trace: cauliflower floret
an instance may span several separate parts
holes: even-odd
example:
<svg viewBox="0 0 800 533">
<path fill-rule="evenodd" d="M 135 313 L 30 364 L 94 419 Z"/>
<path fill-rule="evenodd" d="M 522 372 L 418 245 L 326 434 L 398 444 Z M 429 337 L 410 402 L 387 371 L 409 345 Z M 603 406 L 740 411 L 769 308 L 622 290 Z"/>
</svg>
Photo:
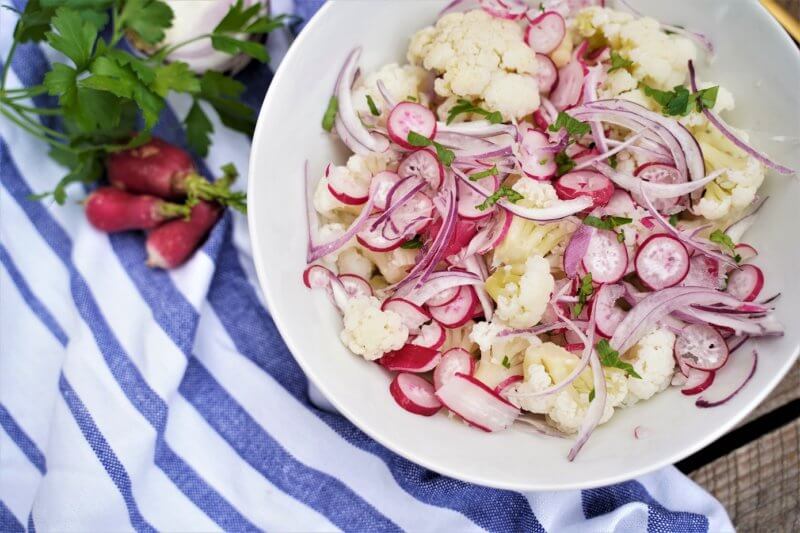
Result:
<svg viewBox="0 0 800 533">
<path fill-rule="evenodd" d="M 343 224 L 337 223 L 331 223 L 323 225 L 319 229 L 319 242 L 325 243 L 330 242 L 340 237 L 345 233 L 347 228 Z M 341 254 L 345 251 L 354 246 L 356 240 L 353 239 L 337 250 L 323 257 L 322 260 L 328 268 L 335 267 L 335 266 Z"/>
<path fill-rule="evenodd" d="M 535 56 L 524 42 L 522 28 L 514 22 L 492 17 L 482 10 L 475 10 L 465 13 L 450 13 L 439 19 L 435 26 L 422 29 L 412 37 L 407 56 L 409 62 L 435 72 L 438 76 L 434 83 L 435 93 L 444 98 L 453 96 L 473 101 L 492 111 L 500 111 L 507 120 L 518 119 L 535 111 L 539 105 L 538 85 L 533 76 L 536 70 Z"/>
<path fill-rule="evenodd" d="M 572 39 L 568 37 L 564 38 L 556 49 L 548 55 L 553 62 L 558 69 L 568 64 L 572 60 L 573 44 Z"/>
<path fill-rule="evenodd" d="M 390 63 L 373 72 L 358 81 L 353 92 L 353 100 L 356 111 L 363 116 L 368 117 L 372 115 L 366 98 L 368 94 L 382 115 L 389 110 L 377 85 L 378 81 L 382 81 L 386 89 L 396 103 L 411 97 L 427 106 L 429 102 L 429 96 L 432 86 L 430 74 L 424 69 L 415 65 L 399 65 L 395 63 Z"/>
<path fill-rule="evenodd" d="M 673 349 L 676 338 L 675 334 L 665 329 L 656 329 L 644 337 L 625 355 L 624 359 L 630 362 L 641 379 L 631 376 L 627 377 L 627 395 L 624 400 L 625 406 L 630 406 L 641 400 L 645 400 L 662 391 L 669 385 L 674 372 L 675 363 L 673 353 Z"/>
<path fill-rule="evenodd" d="M 351 246 L 339 252 L 336 262 L 339 274 L 350 274 L 357 275 L 367 280 L 371 279 L 374 268 L 374 264 L 362 252 L 360 246 Z"/>
<path fill-rule="evenodd" d="M 387 282 L 391 284 L 396 283 L 403 279 L 414 264 L 419 250 L 411 249 L 398 248 L 389 252 L 377 252 L 362 248 L 361 252 L 375 264 Z"/>
<path fill-rule="evenodd" d="M 554 286 L 554 279 L 550 272 L 550 265 L 540 254 L 529 257 L 522 268 L 509 265 L 498 268 L 486 281 L 486 289 L 497 304 L 497 317 L 511 327 L 518 328 L 532 327 L 540 321 L 550 299 Z"/>
<path fill-rule="evenodd" d="M 443 353 L 453 348 L 461 348 L 471 353 L 475 350 L 475 344 L 470 337 L 472 330 L 476 323 L 470 320 L 463 326 L 459 328 L 446 329 L 446 339 L 440 351 Z"/>
<path fill-rule="evenodd" d="M 374 360 L 380 358 L 384 353 L 401 348 L 408 339 L 409 332 L 399 315 L 391 311 L 382 311 L 380 302 L 376 297 L 361 296 L 349 299 L 345 307 L 343 321 L 344 327 L 340 335 L 342 342 L 354 353 L 362 356 L 368 360 Z"/>
<path fill-rule="evenodd" d="M 669 35 L 661 30 L 659 21 L 649 17 L 637 18 L 628 13 L 595 6 L 584 9 L 576 15 L 573 26 L 578 41 L 582 38 L 604 39 L 610 47 L 623 57 L 632 61 L 631 73 L 636 80 L 643 81 L 659 89 L 668 90 L 684 82 L 687 70 L 687 64 L 690 59 L 695 59 L 696 51 L 694 44 L 686 38 L 676 35 Z"/>
<path fill-rule="evenodd" d="M 550 423 L 565 433 L 574 433 L 579 430 L 590 404 L 589 396 L 594 387 L 592 370 L 587 368 L 569 385 L 557 393 L 541 397 L 532 397 L 529 393 L 540 392 L 555 384 L 562 382 L 573 372 L 579 363 L 579 358 L 558 345 L 549 342 L 537 346 L 533 346 L 526 351 L 524 363 L 524 381 L 516 386 L 509 396 L 509 400 L 520 408 L 536 413 L 545 414 Z M 627 384 L 624 372 L 615 368 L 604 368 L 607 393 L 607 398 L 600 424 L 608 421 L 614 413 L 614 408 L 621 404 L 628 394 Z"/>
<path fill-rule="evenodd" d="M 531 345 L 531 341 L 522 337 L 513 337 L 497 338 L 500 332 L 509 328 L 509 326 L 498 320 L 491 322 L 479 322 L 474 325 L 470 333 L 470 338 L 480 349 L 482 356 L 482 360 L 487 359 L 492 363 L 506 367 L 515 366 L 522 362 L 524 351 Z"/>
</svg>

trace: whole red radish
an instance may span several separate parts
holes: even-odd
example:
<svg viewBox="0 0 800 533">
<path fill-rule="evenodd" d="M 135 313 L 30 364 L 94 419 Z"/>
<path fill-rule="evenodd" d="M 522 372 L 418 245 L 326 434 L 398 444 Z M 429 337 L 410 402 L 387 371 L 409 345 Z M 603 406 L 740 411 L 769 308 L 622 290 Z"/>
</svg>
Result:
<svg viewBox="0 0 800 533">
<path fill-rule="evenodd" d="M 186 261 L 200 245 L 221 215 L 222 209 L 217 203 L 201 201 L 191 209 L 191 213 L 188 219 L 180 219 L 166 222 L 149 233 L 146 240 L 147 260 L 148 266 L 168 269 L 177 267 Z"/>
<path fill-rule="evenodd" d="M 187 216 L 190 211 L 188 206 L 168 202 L 150 195 L 136 195 L 111 187 L 102 187 L 91 193 L 85 203 L 85 210 L 88 221 L 96 228 L 108 233 L 139 229 L 152 229 L 168 220 L 181 216 Z"/>
<path fill-rule="evenodd" d="M 190 175 L 196 175 L 195 168 L 190 155 L 184 150 L 155 137 L 148 142 L 138 147 L 113 153 L 109 156 L 107 163 L 108 181 L 117 188 L 134 193 L 149 194 L 168 199 L 178 199 L 186 196 L 186 181 Z"/>
</svg>

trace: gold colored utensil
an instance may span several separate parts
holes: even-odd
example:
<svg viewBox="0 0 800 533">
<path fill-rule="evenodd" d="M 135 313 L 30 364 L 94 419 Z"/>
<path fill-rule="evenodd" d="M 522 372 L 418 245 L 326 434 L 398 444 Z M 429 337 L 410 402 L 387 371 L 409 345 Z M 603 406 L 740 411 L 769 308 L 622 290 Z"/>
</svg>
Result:
<svg viewBox="0 0 800 533">
<path fill-rule="evenodd" d="M 761 4 L 765 7 L 796 41 L 800 42 L 800 21 L 793 16 L 782 6 L 775 0 L 760 0 Z"/>
</svg>

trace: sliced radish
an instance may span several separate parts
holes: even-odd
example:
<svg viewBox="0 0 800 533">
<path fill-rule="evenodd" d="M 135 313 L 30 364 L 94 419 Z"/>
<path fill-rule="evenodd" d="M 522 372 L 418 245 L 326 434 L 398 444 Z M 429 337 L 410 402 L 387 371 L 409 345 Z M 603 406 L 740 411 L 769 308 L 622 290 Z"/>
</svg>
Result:
<svg viewBox="0 0 800 533">
<path fill-rule="evenodd" d="M 423 325 L 420 330 L 420 334 L 410 343 L 412 344 L 437 350 L 443 345 L 446 340 L 446 329 L 434 320 L 429 324 Z"/>
<path fill-rule="evenodd" d="M 627 269 L 628 261 L 627 249 L 624 244 L 618 242 L 617 236 L 614 232 L 606 230 L 597 230 L 591 239 L 582 263 L 587 272 L 592 274 L 593 281 L 600 283 L 615 283 L 624 275 Z"/>
<path fill-rule="evenodd" d="M 523 131 L 520 143 L 520 162 L 524 173 L 528 176 L 535 179 L 549 179 L 554 176 L 557 169 L 555 161 L 555 154 L 542 150 L 550 145 L 549 139 L 545 134 L 529 127 Z"/>
<path fill-rule="evenodd" d="M 581 170 L 562 175 L 555 183 L 555 189 L 559 198 L 563 200 L 569 200 L 574 199 L 580 196 L 587 196 L 591 198 L 593 203 L 593 207 L 606 205 L 610 200 L 614 192 L 614 185 L 609 179 L 598 172 L 587 170 Z"/>
<path fill-rule="evenodd" d="M 438 364 L 441 359 L 441 354 L 437 350 L 413 344 L 405 344 L 401 349 L 388 352 L 377 361 L 388 370 L 395 371 L 422 373 L 433 370 Z"/>
<path fill-rule="evenodd" d="M 457 184 L 458 198 L 457 210 L 460 217 L 471 220 L 478 220 L 490 216 L 497 210 L 496 206 L 492 206 L 482 211 L 476 208 L 482 204 L 485 198 L 468 186 L 462 180 L 458 180 Z"/>
<path fill-rule="evenodd" d="M 536 53 L 537 68 L 535 76 L 537 81 L 540 93 L 545 94 L 549 94 L 555 86 L 558 80 L 558 70 L 554 62 L 547 56 L 540 53 Z M 537 125 L 542 129 L 547 129 L 547 124 L 545 120 L 545 125 L 543 126 L 537 122 Z"/>
<path fill-rule="evenodd" d="M 688 273 L 690 268 L 689 254 L 685 246 L 677 238 L 664 234 L 658 234 L 650 237 L 643 242 L 637 252 L 634 262 L 636 271 L 641 281 L 651 289 L 656 291 L 676 285 L 682 281 Z"/>
<path fill-rule="evenodd" d="M 437 121 L 433 112 L 423 105 L 411 102 L 401 102 L 392 109 L 387 121 L 387 126 L 388 134 L 392 141 L 404 148 L 409 149 L 415 149 L 412 145 L 408 143 L 408 136 L 411 131 L 428 138 L 433 138 L 436 132 Z"/>
<path fill-rule="evenodd" d="M 303 273 L 303 281 L 306 287 L 313 289 L 318 288 L 325 288 L 329 286 L 332 279 L 338 277 L 329 269 L 320 265 L 313 264 L 306 268 Z"/>
<path fill-rule="evenodd" d="M 361 205 L 367 202 L 369 195 L 370 181 L 362 182 L 358 180 L 349 172 L 331 172 L 328 178 L 328 188 L 332 195 L 341 202 L 348 205 Z"/>
<path fill-rule="evenodd" d="M 754 301 L 758 296 L 763 288 L 764 282 L 764 275 L 760 268 L 750 264 L 746 264 L 731 272 L 728 277 L 728 282 L 726 292 L 738 299 L 744 301 Z"/>
<path fill-rule="evenodd" d="M 490 223 L 484 226 L 472 239 L 466 249 L 467 255 L 471 255 L 475 254 L 482 255 L 497 247 L 505 238 L 513 221 L 513 216 L 503 209 L 496 211 L 495 216 L 491 219 Z"/>
<path fill-rule="evenodd" d="M 457 297 L 459 292 L 460 286 L 454 286 L 442 291 L 428 299 L 425 303 L 430 307 L 435 307 L 447 305 L 451 302 Z"/>
<path fill-rule="evenodd" d="M 739 257 L 741 262 L 746 262 L 754 258 L 758 255 L 758 251 L 752 246 L 748 244 L 743 243 L 735 244 L 734 251 Z"/>
<path fill-rule="evenodd" d="M 395 312 L 400 316 L 405 326 L 413 333 L 417 333 L 422 325 L 431 320 L 431 315 L 423 308 L 407 300 L 400 298 L 391 298 L 384 301 L 381 306 L 381 310 Z"/>
<path fill-rule="evenodd" d="M 689 396 L 699 394 L 712 385 L 714 381 L 716 373 L 712 371 L 706 371 L 695 369 L 690 369 L 686 382 L 681 391 L 685 395 Z"/>
<path fill-rule="evenodd" d="M 494 388 L 494 392 L 500 396 L 507 399 L 505 393 L 509 388 L 525 379 L 522 375 L 512 375 L 502 381 Z"/>
<path fill-rule="evenodd" d="M 374 200 L 374 204 L 377 209 L 385 210 L 387 206 L 387 199 L 388 195 L 393 188 L 400 180 L 399 176 L 395 172 L 385 171 L 373 176 L 370 187 L 371 187 Z"/>
<path fill-rule="evenodd" d="M 428 381 L 421 377 L 413 374 L 405 373 L 399 373 L 393 380 L 390 385 L 390 393 L 397 403 L 404 409 L 412 413 L 424 416 L 431 416 L 437 413 L 441 409 L 442 404 L 435 395 L 433 387 Z"/>
<path fill-rule="evenodd" d="M 457 373 L 463 374 L 471 376 L 474 372 L 476 364 L 474 359 L 470 353 L 462 348 L 452 348 L 444 353 L 440 362 L 434 372 L 434 386 L 437 390 L 450 380 Z"/>
<path fill-rule="evenodd" d="M 597 333 L 606 338 L 611 338 L 618 325 L 619 325 L 628 313 L 616 305 L 617 301 L 624 297 L 626 291 L 622 285 L 615 285 L 604 285 L 596 292 L 594 305 L 592 309 L 592 316 L 595 321 Z"/>
<path fill-rule="evenodd" d="M 343 285 L 348 295 L 352 297 L 363 296 L 373 296 L 374 294 L 372 287 L 367 280 L 360 276 L 353 274 L 341 274 L 339 278 Z"/>
<path fill-rule="evenodd" d="M 585 344 L 581 342 L 577 343 L 568 343 L 564 345 L 564 349 L 567 351 L 575 353 L 584 351 L 585 345 Z"/>
<path fill-rule="evenodd" d="M 688 287 L 692 286 L 716 289 L 723 289 L 724 279 L 721 275 L 720 266 L 719 262 L 714 258 L 703 254 L 696 254 L 690 258 L 689 271 L 681 284 Z"/>
<path fill-rule="evenodd" d="M 584 79 L 584 71 L 583 67 L 579 61 L 574 60 L 558 70 L 558 80 L 550 95 L 550 102 L 559 110 L 563 110 L 573 106 L 577 105 L 582 94 Z"/>
<path fill-rule="evenodd" d="M 486 432 L 501 431 L 511 426 L 520 413 L 519 409 L 501 397 L 483 383 L 472 377 L 461 373 L 457 373 L 435 392 L 438 399 L 451 411 L 458 415 L 469 424 Z"/>
<path fill-rule="evenodd" d="M 451 302 L 443 306 L 429 308 L 431 316 L 447 328 L 455 328 L 460 327 L 467 323 L 472 317 L 472 313 L 476 304 L 479 304 L 474 289 L 470 286 L 466 286 L 459 287 L 459 293 Z"/>
<path fill-rule="evenodd" d="M 635 211 L 635 205 L 629 193 L 621 189 L 616 189 L 613 193 L 608 203 L 606 204 L 605 209 L 608 214 L 619 216 L 627 216 Z"/>
<path fill-rule="evenodd" d="M 524 38 L 526 43 L 536 52 L 540 54 L 549 54 L 557 48 L 563 40 L 566 35 L 566 23 L 564 19 L 560 14 L 550 11 L 543 13 L 535 19 L 531 21 L 525 32 Z"/>
<path fill-rule="evenodd" d="M 477 233 L 477 223 L 471 220 L 460 218 L 455 222 L 455 228 L 442 256 L 446 258 L 459 253 L 459 251 L 470 243 Z M 434 238 L 438 233 L 441 227 L 442 222 L 441 217 L 427 227 L 425 231 L 430 238 Z"/>
<path fill-rule="evenodd" d="M 674 166 L 660 163 L 650 162 L 640 166 L 635 170 L 634 175 L 646 182 L 664 184 L 675 184 L 687 181 Z M 658 212 L 668 212 L 673 210 L 681 203 L 681 196 L 673 198 L 660 198 L 652 200 L 653 204 Z M 633 197 L 639 205 L 645 205 L 645 201 L 639 192 L 633 192 Z"/>
<path fill-rule="evenodd" d="M 372 229 L 371 228 L 374 222 L 378 220 L 378 215 L 374 215 L 367 220 L 365 229 L 359 232 L 356 236 L 357 241 L 363 246 L 373 251 L 380 252 L 387 252 L 395 249 L 401 246 L 406 240 L 404 235 L 394 238 L 388 238 L 383 235 L 382 226 Z"/>
<path fill-rule="evenodd" d="M 721 368 L 728 361 L 729 349 L 727 344 L 719 332 L 714 328 L 705 324 L 691 324 L 684 327 L 679 334 L 675 344 L 675 355 L 684 361 L 688 367 L 700 370 L 709 371 Z"/>
<path fill-rule="evenodd" d="M 398 174 L 403 178 L 417 176 L 423 179 L 432 189 L 437 190 L 443 182 L 445 174 L 444 167 L 433 152 L 427 149 L 422 149 L 411 153 L 403 159 L 398 168 Z"/>
</svg>

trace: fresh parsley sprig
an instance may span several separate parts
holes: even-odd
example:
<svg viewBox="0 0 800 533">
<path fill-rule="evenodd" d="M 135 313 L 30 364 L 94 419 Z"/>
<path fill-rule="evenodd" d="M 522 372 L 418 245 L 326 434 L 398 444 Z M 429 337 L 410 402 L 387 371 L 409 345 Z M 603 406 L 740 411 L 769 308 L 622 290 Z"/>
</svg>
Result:
<svg viewBox="0 0 800 533">
<path fill-rule="evenodd" d="M 626 69 L 633 66 L 633 61 L 630 60 L 623 57 L 616 52 L 612 50 L 610 59 L 611 61 L 611 66 L 608 71 L 608 73 L 614 72 L 614 71 L 625 68 Z"/>
<path fill-rule="evenodd" d="M 618 368 L 626 372 L 628 375 L 638 379 L 642 377 L 637 373 L 632 365 L 620 359 L 619 353 L 611 347 L 609 341 L 604 339 L 596 343 L 595 347 L 599 356 L 602 365 L 609 367 Z"/>
<path fill-rule="evenodd" d="M 371 95 L 367 94 L 366 96 L 366 100 L 371 113 L 374 116 L 380 116 L 380 112 L 377 107 Z"/>
<path fill-rule="evenodd" d="M 718 86 L 702 89 L 692 94 L 687 88 L 681 85 L 675 86 L 672 91 L 664 91 L 653 88 L 641 82 L 640 86 L 646 95 L 656 101 L 662 108 L 662 113 L 667 116 L 685 116 L 694 110 L 701 112 L 705 109 L 710 109 L 715 106 L 719 88 Z"/>
<path fill-rule="evenodd" d="M 447 124 L 451 124 L 456 117 L 461 114 L 468 113 L 476 114 L 482 116 L 492 124 L 498 124 L 503 122 L 503 118 L 501 113 L 497 111 L 493 112 L 488 111 L 475 105 L 470 101 L 463 99 L 459 99 L 456 104 L 448 111 Z"/>
<path fill-rule="evenodd" d="M 412 146 L 417 147 L 426 147 L 433 146 L 441 163 L 447 167 L 451 166 L 455 158 L 455 153 L 439 143 L 416 132 L 410 131 L 407 138 L 408 143 Z"/>
<path fill-rule="evenodd" d="M 613 231 L 618 227 L 632 223 L 632 219 L 631 218 L 609 215 L 598 217 L 592 215 L 588 215 L 583 220 L 583 224 L 600 229 Z"/>
<path fill-rule="evenodd" d="M 590 272 L 581 278 L 581 284 L 578 291 L 578 302 L 573 307 L 572 312 L 574 317 L 578 317 L 583 310 L 589 297 L 592 295 L 594 290 L 592 276 Z"/>
<path fill-rule="evenodd" d="M 735 244 L 731 237 L 718 229 L 710 234 L 709 239 L 712 242 L 720 246 L 725 251 L 731 254 L 737 263 L 741 261 L 741 256 L 735 252 Z"/>
<path fill-rule="evenodd" d="M 509 187 L 505 186 L 501 186 L 498 190 L 486 198 L 482 203 L 475 206 L 479 211 L 483 211 L 495 205 L 499 201 L 504 198 L 513 203 L 515 203 L 525 197 L 523 195 Z"/>
<path fill-rule="evenodd" d="M 404 242 L 400 247 L 404 249 L 417 249 L 422 248 L 423 244 L 422 240 L 418 234 L 415 237 L 411 239 Z"/>
<path fill-rule="evenodd" d="M 322 123 L 322 127 L 325 131 L 330 132 L 332 131 L 335 121 L 336 115 L 338 111 L 338 100 L 336 96 L 331 96 L 327 107 L 323 116 Z"/>
<path fill-rule="evenodd" d="M 573 139 L 591 132 L 591 128 L 590 124 L 579 120 L 562 111 L 559 113 L 555 122 L 548 127 L 549 131 L 553 132 L 557 132 L 565 128 L 567 132 Z"/>
<path fill-rule="evenodd" d="M 469 181 L 478 181 L 487 177 L 491 176 L 495 176 L 499 174 L 496 164 L 490 168 L 482 171 L 477 172 L 473 174 L 469 175 Z"/>
</svg>

